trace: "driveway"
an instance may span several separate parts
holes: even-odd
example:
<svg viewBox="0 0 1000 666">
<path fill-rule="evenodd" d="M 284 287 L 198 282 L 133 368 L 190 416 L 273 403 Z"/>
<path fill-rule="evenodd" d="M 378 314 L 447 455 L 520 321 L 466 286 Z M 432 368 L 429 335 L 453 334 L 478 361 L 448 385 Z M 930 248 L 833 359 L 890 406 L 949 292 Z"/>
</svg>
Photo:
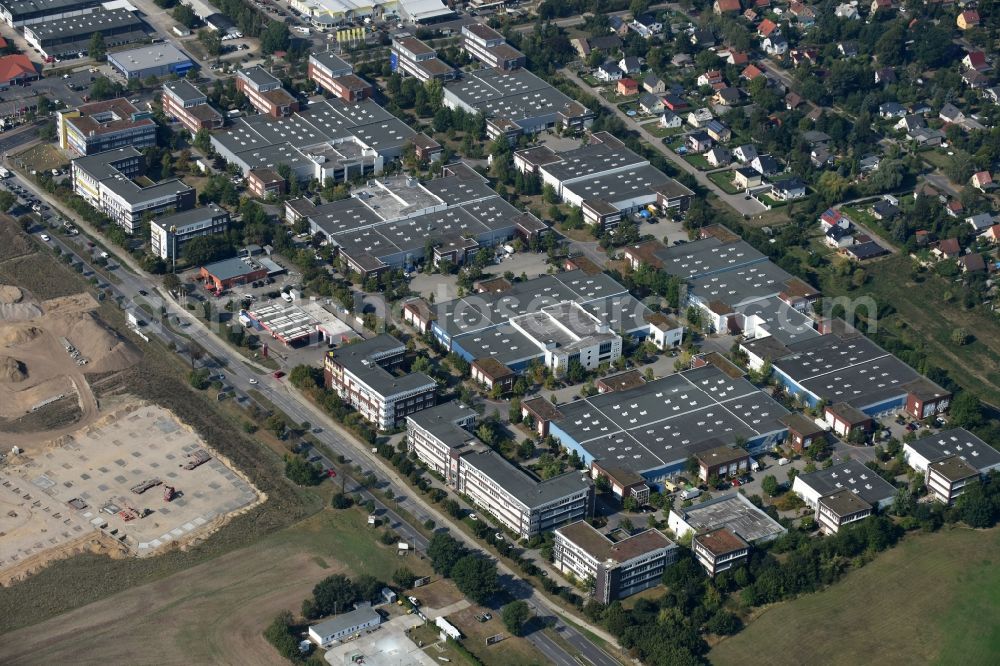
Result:
<svg viewBox="0 0 1000 666">
<path fill-rule="evenodd" d="M 746 200 L 743 195 L 729 195 L 708 178 L 707 174 L 699 170 L 670 149 L 658 138 L 642 126 L 637 123 L 614 104 L 603 98 L 597 90 L 593 88 L 570 70 L 564 68 L 558 72 L 574 83 L 583 90 L 593 95 L 607 109 L 613 112 L 631 129 L 637 131 L 644 140 L 654 149 L 662 154 L 680 169 L 692 175 L 701 186 L 711 191 L 739 214 L 747 216 L 754 216 L 763 213 L 766 209 L 761 203 L 752 199 Z"/>
</svg>

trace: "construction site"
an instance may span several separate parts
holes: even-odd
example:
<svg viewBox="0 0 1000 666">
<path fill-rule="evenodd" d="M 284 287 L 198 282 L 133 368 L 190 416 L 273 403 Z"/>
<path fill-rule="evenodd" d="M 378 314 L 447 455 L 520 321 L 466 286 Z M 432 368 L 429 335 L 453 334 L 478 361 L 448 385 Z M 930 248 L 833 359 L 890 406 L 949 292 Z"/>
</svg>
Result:
<svg viewBox="0 0 1000 666">
<path fill-rule="evenodd" d="M 232 515 L 263 500 L 257 490 L 172 413 L 159 406 L 129 401 L 72 433 L 22 449 L 15 446 L 0 467 L 0 582 L 7 583 L 34 573 L 52 559 L 80 552 L 103 552 L 116 556 L 150 556 L 170 547 L 181 547 L 206 536 L 223 525 Z"/>
</svg>

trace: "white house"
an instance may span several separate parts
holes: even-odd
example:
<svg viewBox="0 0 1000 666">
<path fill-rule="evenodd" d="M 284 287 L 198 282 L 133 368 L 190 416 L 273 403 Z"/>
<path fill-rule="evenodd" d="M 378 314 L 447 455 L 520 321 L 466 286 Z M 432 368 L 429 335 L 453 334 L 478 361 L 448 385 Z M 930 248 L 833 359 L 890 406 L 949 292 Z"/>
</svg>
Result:
<svg viewBox="0 0 1000 666">
<path fill-rule="evenodd" d="M 664 113 L 660 116 L 659 125 L 664 128 L 671 129 L 679 128 L 683 125 L 681 117 L 669 110 L 662 112 Z"/>
</svg>

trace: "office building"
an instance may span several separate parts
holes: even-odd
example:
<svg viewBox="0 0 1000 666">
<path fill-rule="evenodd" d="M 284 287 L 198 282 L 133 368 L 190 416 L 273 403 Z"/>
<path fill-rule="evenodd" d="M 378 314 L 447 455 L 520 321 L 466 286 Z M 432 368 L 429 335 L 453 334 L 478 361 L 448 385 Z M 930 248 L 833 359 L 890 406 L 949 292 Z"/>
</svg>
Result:
<svg viewBox="0 0 1000 666">
<path fill-rule="evenodd" d="M 693 536 L 692 549 L 696 559 L 711 577 L 730 569 L 745 561 L 749 557 L 750 546 L 744 539 L 730 529 L 723 527 Z"/>
<path fill-rule="evenodd" d="M 373 90 L 371 84 L 354 74 L 353 67 L 333 53 L 327 51 L 310 54 L 308 69 L 308 78 L 319 86 L 338 97 L 345 102 L 355 102 L 370 97 Z"/>
<path fill-rule="evenodd" d="M 595 113 L 523 68 L 514 70 L 482 69 L 466 73 L 462 79 L 445 85 L 443 104 L 452 109 L 461 109 L 472 114 L 483 113 L 487 120 L 487 134 L 491 140 L 503 135 L 512 141 L 522 134 L 534 134 L 544 130 L 560 127 L 578 131 L 591 126 Z"/>
<path fill-rule="evenodd" d="M 344 402 L 353 407 L 378 430 L 389 430 L 402 424 L 407 415 L 434 406 L 436 401 L 437 385 L 435 381 L 422 373 L 396 374 L 392 371 L 403 361 L 406 351 L 405 345 L 386 333 L 373 338 L 346 345 L 327 353 L 323 362 L 326 388 L 336 390 Z"/>
<path fill-rule="evenodd" d="M 816 518 L 821 530 L 828 534 L 836 534 L 842 527 L 864 519 L 873 513 L 873 506 L 850 490 L 842 489 L 819 498 L 816 509 Z"/>
<path fill-rule="evenodd" d="M 443 477 L 450 486 L 467 497 L 480 509 L 488 512 L 520 538 L 529 538 L 535 534 L 588 517 L 593 509 L 593 489 L 585 473 L 574 471 L 542 481 L 520 469 L 484 444 L 472 433 L 477 415 L 473 410 L 456 403 L 446 404 L 407 416 L 407 441 L 409 449 L 430 469 Z"/>
<path fill-rule="evenodd" d="M 455 163 L 444 168 L 440 177 L 422 182 L 406 175 L 368 181 L 364 186 L 356 187 L 351 198 L 316 206 L 307 198 L 286 202 L 286 218 L 292 221 L 309 220 L 311 234 L 321 233 L 353 272 L 365 277 L 390 269 L 411 269 L 416 263 L 429 262 L 436 266 L 445 261 L 459 267 L 483 248 L 494 248 L 517 236 L 527 241 L 548 228 L 532 215 L 520 212 L 496 193 L 485 178 L 463 163 Z"/>
<path fill-rule="evenodd" d="M 184 77 L 190 69 L 195 67 L 194 61 L 171 43 L 164 42 L 108 54 L 107 59 L 108 63 L 128 80 L 135 79 L 144 80 L 151 77 L 163 78 L 174 74 L 180 77 Z"/>
<path fill-rule="evenodd" d="M 1000 452 L 972 433 L 962 428 L 951 428 L 904 444 L 903 451 L 907 464 L 915 470 L 924 474 L 928 489 L 937 500 L 947 504 L 954 500 L 968 484 L 975 480 L 968 469 L 974 470 L 977 476 L 985 476 L 994 471 L 1000 470 Z"/>
<path fill-rule="evenodd" d="M 867 503 L 879 509 L 889 506 L 895 498 L 896 490 L 894 486 L 856 459 L 836 463 L 830 467 L 806 474 L 800 474 L 796 476 L 792 486 L 792 491 L 798 494 L 810 507 L 817 508 L 820 498 L 843 490 L 851 491 Z"/>
<path fill-rule="evenodd" d="M 436 50 L 414 37 L 407 34 L 400 34 L 393 38 L 390 54 L 390 65 L 391 71 L 404 75 L 412 76 L 422 83 L 435 79 L 446 81 L 454 79 L 458 76 L 458 71 L 438 58 Z"/>
<path fill-rule="evenodd" d="M 262 67 L 255 66 L 238 72 L 236 83 L 237 90 L 244 93 L 252 105 L 262 113 L 276 119 L 288 116 L 299 110 L 299 102 L 294 96 L 283 88 L 280 80 Z"/>
<path fill-rule="evenodd" d="M 74 159 L 71 164 L 73 190 L 92 206 L 105 214 L 117 225 L 128 233 L 133 233 L 146 215 L 158 216 L 167 213 L 187 210 L 195 205 L 195 191 L 176 178 L 147 186 L 141 185 L 134 180 L 143 176 L 145 169 L 145 158 L 134 147 L 130 146 Z"/>
<path fill-rule="evenodd" d="M 359 177 L 379 174 L 388 163 L 401 157 L 408 142 L 416 132 L 369 99 L 349 104 L 337 99 L 311 103 L 309 109 L 291 116 L 276 119 L 264 114 L 238 119 L 229 129 L 211 134 L 212 146 L 226 161 L 239 167 L 244 174 L 255 169 L 276 169 L 279 164 L 287 164 L 300 182 L 309 180 L 342 182 Z"/>
<path fill-rule="evenodd" d="M 506 71 L 517 69 L 523 67 L 525 63 L 525 55 L 508 44 L 502 34 L 485 25 L 477 23 L 462 25 L 462 48 L 472 57 L 479 60 L 486 66 Z"/>
<path fill-rule="evenodd" d="M 60 148 L 75 151 L 78 155 L 90 155 L 128 146 L 141 150 L 156 145 L 156 124 L 150 111 L 141 111 L 123 97 L 111 100 L 87 103 L 75 109 L 69 109 L 57 112 L 57 129 Z"/>
<path fill-rule="evenodd" d="M 665 569 L 676 561 L 679 547 L 655 529 L 649 529 L 615 542 L 599 532 L 583 520 L 555 529 L 553 560 L 556 568 L 580 581 L 593 581 L 593 596 L 599 603 L 608 604 L 617 599 L 622 599 L 659 584 Z"/>
<path fill-rule="evenodd" d="M 88 52 L 92 37 L 96 33 L 102 34 L 106 48 L 111 48 L 146 40 L 148 27 L 132 10 L 124 8 L 110 9 L 97 8 L 90 12 L 57 18 L 24 26 L 24 36 L 26 41 L 46 58 L 59 58 Z"/>
<path fill-rule="evenodd" d="M 470 362 L 491 358 L 516 372 L 521 372 L 534 362 L 541 363 L 555 372 L 564 374 L 574 362 L 588 370 L 613 361 L 622 355 L 623 334 L 639 340 L 659 337 L 668 341 L 665 346 L 671 346 L 683 336 L 683 328 L 671 320 L 666 324 L 611 277 L 602 273 L 590 275 L 579 269 L 516 283 L 504 291 L 473 294 L 435 306 L 435 319 L 430 325 L 431 332 L 445 348 Z M 673 327 L 668 332 L 660 329 L 667 326 Z"/>
<path fill-rule="evenodd" d="M 362 631 L 378 626 L 381 622 L 381 615 L 369 605 L 361 607 L 349 612 L 334 616 L 309 628 L 308 633 L 309 637 L 317 646 L 324 647 L 340 640 L 344 640 Z"/>
<path fill-rule="evenodd" d="M 769 542 L 783 535 L 787 530 L 751 502 L 743 494 L 736 493 L 720 496 L 693 506 L 671 509 L 668 515 L 668 528 L 680 539 L 692 534 L 703 534 L 717 529 L 724 528 L 737 535 L 748 543 L 753 544 Z"/>
<path fill-rule="evenodd" d="M 229 212 L 212 203 L 206 206 L 192 209 L 163 217 L 150 223 L 150 231 L 151 253 L 170 262 L 180 256 L 184 245 L 194 237 L 223 233 L 228 229 L 230 218 Z"/>
<path fill-rule="evenodd" d="M 603 468 L 610 466 L 638 473 L 651 485 L 660 485 L 667 479 L 683 472 L 690 457 L 700 452 L 741 441 L 750 454 L 769 450 L 786 438 L 787 430 L 781 419 L 789 412 L 768 394 L 741 377 L 733 377 L 713 365 L 705 366 L 660 378 L 633 389 L 602 394 L 554 406 L 555 413 L 547 423 L 549 433 L 588 464 L 596 462 Z"/>
<path fill-rule="evenodd" d="M 219 129 L 224 125 L 224 117 L 208 103 L 207 95 L 189 82 L 184 79 L 166 82 L 163 86 L 162 104 L 164 113 L 167 117 L 180 121 L 187 130 L 193 135 L 202 129 L 209 130 Z"/>
</svg>

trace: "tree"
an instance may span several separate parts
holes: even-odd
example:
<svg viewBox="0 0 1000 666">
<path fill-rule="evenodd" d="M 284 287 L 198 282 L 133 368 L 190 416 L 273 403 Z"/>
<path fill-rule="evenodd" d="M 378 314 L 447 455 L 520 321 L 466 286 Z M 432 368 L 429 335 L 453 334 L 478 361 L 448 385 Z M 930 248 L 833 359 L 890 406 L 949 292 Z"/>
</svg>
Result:
<svg viewBox="0 0 1000 666">
<path fill-rule="evenodd" d="M 446 577 L 450 577 L 454 566 L 460 559 L 466 555 L 466 549 L 454 538 L 448 534 L 440 532 L 433 536 L 427 550 L 427 554 L 430 558 L 434 571 Z"/>
<path fill-rule="evenodd" d="M 233 248 L 224 236 L 212 235 L 193 238 L 184 245 L 181 253 L 191 264 L 199 266 L 231 256 L 234 252 Z"/>
<path fill-rule="evenodd" d="M 179 4 L 172 10 L 171 15 L 174 19 L 176 21 L 185 27 L 190 29 L 197 23 L 197 17 L 193 10 L 189 5 Z"/>
<path fill-rule="evenodd" d="M 456 561 L 451 571 L 451 576 L 457 587 L 464 595 L 477 604 L 486 604 L 499 590 L 496 565 L 493 561 L 480 556 L 469 554 Z"/>
<path fill-rule="evenodd" d="M 508 604 L 503 608 L 501 617 L 505 626 L 510 633 L 515 636 L 521 636 L 524 628 L 530 617 L 530 609 L 526 602 L 522 600 L 517 600 Z"/>
<path fill-rule="evenodd" d="M 313 615 L 308 619 L 334 614 L 342 613 L 351 610 L 351 606 L 358 598 L 358 588 L 349 578 L 342 574 L 335 574 L 320 581 L 313 589 Z"/>
<path fill-rule="evenodd" d="M 221 36 L 217 31 L 208 29 L 203 29 L 198 32 L 198 38 L 205 47 L 207 52 L 213 56 L 220 56 L 222 45 Z"/>
<path fill-rule="evenodd" d="M 117 84 L 102 76 L 98 76 L 90 88 L 90 97 L 94 100 L 104 100 L 113 98 L 118 96 L 121 91 L 121 87 Z"/>
<path fill-rule="evenodd" d="M 12 208 L 17 201 L 17 197 L 10 192 L 3 189 L 0 193 L 0 212 L 7 212 Z"/>
<path fill-rule="evenodd" d="M 960 327 L 953 330 L 950 337 L 951 341 L 956 345 L 963 346 L 969 343 L 971 337 L 966 329 Z"/>
<path fill-rule="evenodd" d="M 323 478 L 323 472 L 322 467 L 318 464 L 310 463 L 298 456 L 292 455 L 285 455 L 285 473 L 286 477 L 298 485 L 303 486 L 314 486 L 319 484 Z"/>
<path fill-rule="evenodd" d="M 343 493 L 336 493 L 330 503 L 334 509 L 349 509 L 354 505 L 354 501 L 350 495 L 346 495 Z"/>
<path fill-rule="evenodd" d="M 406 567 L 400 567 L 393 572 L 392 579 L 395 584 L 404 590 L 412 587 L 416 579 L 416 575 Z"/>
<path fill-rule="evenodd" d="M 774 475 L 766 475 L 763 479 L 761 485 L 762 490 L 767 493 L 771 497 L 778 495 L 779 485 Z"/>
<path fill-rule="evenodd" d="M 264 632 L 265 639 L 274 646 L 280 655 L 290 660 L 297 660 L 300 656 L 297 638 L 293 635 L 291 630 L 294 624 L 292 615 L 288 610 L 280 612 Z"/>
<path fill-rule="evenodd" d="M 286 24 L 276 21 L 271 21 L 261 36 L 261 49 L 264 54 L 272 54 L 278 51 L 283 51 L 287 50 L 290 43 L 290 35 L 289 30 Z"/>
<path fill-rule="evenodd" d="M 195 135 L 191 144 L 205 155 L 211 152 L 211 136 L 207 129 L 201 127 Z"/>
<path fill-rule="evenodd" d="M 93 32 L 88 49 L 88 56 L 96 61 L 104 60 L 106 53 L 106 47 L 103 34 L 99 32 Z"/>
<path fill-rule="evenodd" d="M 956 501 L 956 511 L 964 523 L 974 528 L 988 528 L 993 526 L 996 521 L 996 509 L 990 497 L 985 494 L 982 483 L 971 483 L 964 491 Z"/>
</svg>

